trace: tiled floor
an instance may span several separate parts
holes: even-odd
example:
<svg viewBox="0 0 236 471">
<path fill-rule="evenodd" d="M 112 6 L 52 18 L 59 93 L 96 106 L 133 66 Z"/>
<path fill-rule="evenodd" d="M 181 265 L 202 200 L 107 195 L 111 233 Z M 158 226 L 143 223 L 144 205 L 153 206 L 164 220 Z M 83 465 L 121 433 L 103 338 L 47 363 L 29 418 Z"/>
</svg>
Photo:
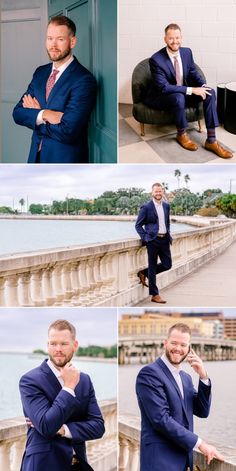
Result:
<svg viewBox="0 0 236 471">
<path fill-rule="evenodd" d="M 232 163 L 236 163 L 236 135 L 227 132 L 223 127 L 217 128 L 217 139 L 225 146 L 231 150 L 234 154 L 233 158 L 226 160 L 218 157 L 214 154 L 204 149 L 204 144 L 206 137 L 206 131 L 204 126 L 202 134 L 197 132 L 198 128 L 197 123 L 190 123 L 188 132 L 193 140 L 199 145 L 198 150 L 194 152 L 188 151 L 182 148 L 175 140 L 176 130 L 174 125 L 165 126 L 145 125 L 145 136 L 140 136 L 140 124 L 132 117 L 132 105 L 126 104 L 119 104 L 120 117 L 119 122 L 119 163 L 195 163 L 218 164 L 227 162 Z"/>
</svg>

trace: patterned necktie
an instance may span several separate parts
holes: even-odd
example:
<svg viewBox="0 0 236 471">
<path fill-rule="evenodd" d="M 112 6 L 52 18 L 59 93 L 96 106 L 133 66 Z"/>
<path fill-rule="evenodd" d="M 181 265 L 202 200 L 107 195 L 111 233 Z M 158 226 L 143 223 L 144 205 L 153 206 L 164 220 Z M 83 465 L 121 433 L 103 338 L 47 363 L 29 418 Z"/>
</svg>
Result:
<svg viewBox="0 0 236 471">
<path fill-rule="evenodd" d="M 176 80 L 178 86 L 181 85 L 182 85 L 180 73 L 180 68 L 178 60 L 176 56 L 174 56 L 174 65 Z"/>
<path fill-rule="evenodd" d="M 46 84 L 46 102 L 48 99 L 48 97 L 55 83 L 56 79 L 56 77 L 59 72 L 57 69 L 53 69 L 53 71 L 51 75 L 49 77 Z"/>
</svg>

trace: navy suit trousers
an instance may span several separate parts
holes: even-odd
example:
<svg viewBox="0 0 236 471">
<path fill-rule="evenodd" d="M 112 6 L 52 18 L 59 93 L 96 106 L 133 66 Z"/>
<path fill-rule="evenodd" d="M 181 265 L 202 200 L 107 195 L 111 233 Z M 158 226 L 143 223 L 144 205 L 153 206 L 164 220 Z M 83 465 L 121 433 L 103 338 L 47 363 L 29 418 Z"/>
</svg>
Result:
<svg viewBox="0 0 236 471">
<path fill-rule="evenodd" d="M 164 110 L 171 112 L 177 128 L 181 129 L 185 129 L 188 127 L 188 123 L 186 119 L 185 108 L 191 106 L 195 106 L 202 101 L 203 101 L 203 108 L 205 121 L 207 129 L 212 129 L 220 125 L 219 124 L 216 108 L 216 97 L 215 92 L 212 88 L 211 95 L 207 95 L 206 99 L 204 101 L 201 97 L 194 95 L 185 95 L 182 93 L 173 93 L 165 95 L 157 96 L 154 103 L 147 102 L 147 105 L 155 109 Z"/>
<path fill-rule="evenodd" d="M 156 275 L 171 268 L 172 264 L 171 254 L 170 249 L 170 245 L 168 237 L 160 238 L 157 237 L 156 239 L 152 240 L 147 243 L 148 261 L 148 268 L 144 269 L 144 273 L 147 278 L 148 276 L 149 282 L 149 294 L 153 296 L 159 294 L 159 291 L 156 282 Z M 158 258 L 160 259 L 160 263 L 156 263 Z"/>
</svg>

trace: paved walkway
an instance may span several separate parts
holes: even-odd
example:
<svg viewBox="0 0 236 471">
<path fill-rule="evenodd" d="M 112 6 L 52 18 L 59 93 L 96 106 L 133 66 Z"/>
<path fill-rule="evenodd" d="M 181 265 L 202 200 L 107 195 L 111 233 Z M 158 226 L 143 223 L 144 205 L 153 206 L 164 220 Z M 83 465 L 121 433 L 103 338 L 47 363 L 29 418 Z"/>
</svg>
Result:
<svg viewBox="0 0 236 471">
<path fill-rule="evenodd" d="M 167 301 L 166 305 L 150 302 L 150 297 L 137 305 L 137 306 L 157 308 L 160 307 L 215 307 L 236 307 L 236 243 L 234 243 L 224 252 L 219 256 L 207 263 L 197 270 L 176 284 L 161 290 L 161 296 Z"/>
</svg>

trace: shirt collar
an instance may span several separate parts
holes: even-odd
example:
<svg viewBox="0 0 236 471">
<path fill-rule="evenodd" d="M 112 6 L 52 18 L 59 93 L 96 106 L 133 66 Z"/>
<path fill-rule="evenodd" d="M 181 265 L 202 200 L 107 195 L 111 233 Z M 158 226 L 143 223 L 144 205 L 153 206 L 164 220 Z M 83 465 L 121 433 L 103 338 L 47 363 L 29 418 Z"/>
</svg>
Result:
<svg viewBox="0 0 236 471">
<path fill-rule="evenodd" d="M 154 198 L 152 199 L 154 204 L 158 206 L 162 206 L 163 200 L 162 198 L 160 202 L 157 202 Z"/>
<path fill-rule="evenodd" d="M 70 64 L 74 59 L 74 58 L 73 54 L 68 60 L 59 67 L 57 69 L 54 65 L 54 62 L 52 65 L 52 72 L 55 69 L 59 71 L 60 74 L 64 72 L 65 70 Z"/>
<path fill-rule="evenodd" d="M 166 49 L 168 55 L 171 60 L 175 59 L 174 58 L 174 57 L 179 58 L 180 56 L 180 54 L 179 49 L 177 53 L 172 53 L 168 48 L 167 46 Z"/>
<path fill-rule="evenodd" d="M 47 364 L 56 377 L 59 378 L 60 376 L 60 372 L 54 365 L 50 359 L 48 359 Z"/>
<path fill-rule="evenodd" d="M 178 368 L 171 364 L 167 357 L 165 353 L 161 356 L 161 359 L 165 364 L 172 374 L 173 375 L 179 374 L 182 369 L 181 365 L 178 367 L 180 368 Z"/>
</svg>

